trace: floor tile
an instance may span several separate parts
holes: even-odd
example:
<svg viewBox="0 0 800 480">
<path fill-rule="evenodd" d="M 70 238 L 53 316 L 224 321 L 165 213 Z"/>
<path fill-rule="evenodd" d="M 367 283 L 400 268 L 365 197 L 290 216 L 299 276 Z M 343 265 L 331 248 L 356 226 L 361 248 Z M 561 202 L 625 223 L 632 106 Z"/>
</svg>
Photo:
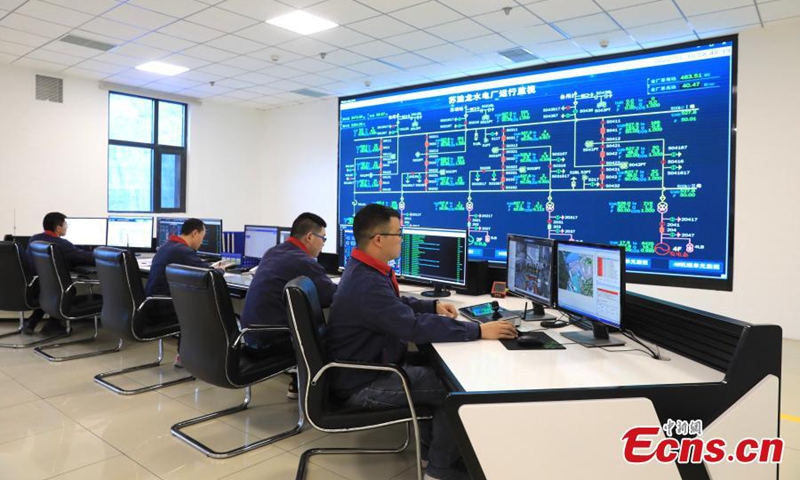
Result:
<svg viewBox="0 0 800 480">
<path fill-rule="evenodd" d="M 0 444 L 0 478 L 17 480 L 44 479 L 119 455 L 119 452 L 83 428 L 77 425 L 72 425 L 64 428 L 47 432 Z"/>
<path fill-rule="evenodd" d="M 64 474 L 52 478 L 49 480 L 107 480 L 111 479 L 116 480 L 158 480 L 158 477 L 123 455 L 121 455 L 84 467 L 80 468 Z"/>
<path fill-rule="evenodd" d="M 343 455 L 317 455 L 312 457 L 311 462 L 352 480 L 388 480 L 414 466 L 415 458 L 413 448 L 409 447 L 404 453 L 372 455 L 363 454 Z M 368 431 L 332 434 L 298 448 L 290 452 L 299 455 L 308 448 L 332 447 L 353 447 L 386 448 L 397 447 L 404 441 L 406 434 L 406 427 L 398 425 Z"/>
<path fill-rule="evenodd" d="M 292 480 L 295 478 L 298 466 L 299 458 L 291 453 L 285 453 L 276 457 L 248 468 L 229 476 L 223 478 L 225 480 Z M 311 463 L 306 472 L 306 480 L 348 480 L 338 475 L 315 464 Z"/>
<path fill-rule="evenodd" d="M 0 408 L 38 400 L 40 397 L 29 390 L 14 380 L 4 376 L 4 379 L 0 380 Z"/>
<path fill-rule="evenodd" d="M 30 402 L 11 406 L 0 409 L 0 443 L 6 442 L 45 432 L 64 428 L 76 424 L 73 421 L 42 399 Z"/>
<path fill-rule="evenodd" d="M 266 446 L 247 453 L 223 460 L 212 459 L 170 434 L 165 433 L 126 455 L 161 478 L 167 480 L 180 480 L 217 479 L 234 473 L 283 453 L 284 450 L 271 446 Z M 230 449 L 256 439 L 226 424 L 216 421 L 211 421 L 199 426 L 190 427 L 187 432 L 209 447 L 219 450 Z"/>
</svg>

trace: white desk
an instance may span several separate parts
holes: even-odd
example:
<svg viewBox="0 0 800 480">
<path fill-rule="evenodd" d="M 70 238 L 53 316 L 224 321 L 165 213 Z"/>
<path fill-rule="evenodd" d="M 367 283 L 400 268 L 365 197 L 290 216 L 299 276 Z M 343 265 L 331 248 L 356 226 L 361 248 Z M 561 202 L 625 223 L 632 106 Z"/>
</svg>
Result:
<svg viewBox="0 0 800 480">
<path fill-rule="evenodd" d="M 615 351 L 641 347 L 618 334 L 612 334 L 626 342 L 626 346 L 607 348 L 589 348 L 576 344 L 559 334 L 566 331 L 580 331 L 576 326 L 546 330 L 547 334 L 560 343 L 565 344 L 565 350 L 508 350 L 498 341 L 483 340 L 474 342 L 440 343 L 433 344 L 434 349 L 455 380 L 467 392 L 614 387 L 650 385 L 711 383 L 723 381 L 724 374 L 673 352 L 660 350 L 671 361 L 658 361 L 642 352 Z M 525 300 L 515 297 L 495 300 L 488 295 L 473 296 L 455 294 L 440 300 L 450 302 L 460 307 L 498 300 L 502 307 L 512 310 L 523 310 Z M 416 296 L 424 287 L 401 286 L 403 294 Z M 524 327 L 540 328 L 539 322 L 521 322 Z M 559 312 L 550 310 L 551 314 L 558 316 Z"/>
</svg>

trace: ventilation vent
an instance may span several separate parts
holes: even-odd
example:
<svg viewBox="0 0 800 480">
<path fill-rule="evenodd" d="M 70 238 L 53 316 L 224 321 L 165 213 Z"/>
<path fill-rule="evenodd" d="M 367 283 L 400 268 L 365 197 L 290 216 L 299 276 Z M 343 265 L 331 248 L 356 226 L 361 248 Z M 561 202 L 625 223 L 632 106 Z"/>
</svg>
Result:
<svg viewBox="0 0 800 480">
<path fill-rule="evenodd" d="M 310 89 L 306 88 L 295 90 L 291 93 L 317 98 L 328 96 L 328 94 Z"/>
<path fill-rule="evenodd" d="M 538 57 L 525 49 L 521 47 L 514 48 L 500 51 L 496 52 L 509 60 L 516 63 L 525 62 L 537 59 Z"/>
<path fill-rule="evenodd" d="M 36 99 L 38 100 L 59 103 L 63 103 L 63 79 L 39 75 L 36 75 Z"/>
<path fill-rule="evenodd" d="M 105 52 L 110 50 L 116 47 L 116 45 L 106 43 L 97 41 L 91 39 L 69 34 L 60 38 L 59 41 L 71 44 L 89 48 Z"/>
</svg>

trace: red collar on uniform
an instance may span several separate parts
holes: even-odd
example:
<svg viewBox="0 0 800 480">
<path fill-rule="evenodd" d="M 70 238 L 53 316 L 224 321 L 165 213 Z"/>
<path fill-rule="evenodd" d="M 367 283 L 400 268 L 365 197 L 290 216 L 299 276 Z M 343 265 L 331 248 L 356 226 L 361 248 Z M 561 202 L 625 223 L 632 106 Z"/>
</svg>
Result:
<svg viewBox="0 0 800 480">
<path fill-rule="evenodd" d="M 185 244 L 183 245 L 189 246 L 187 242 L 181 237 L 177 235 L 171 234 L 169 237 L 168 241 L 170 241 Z"/>
<path fill-rule="evenodd" d="M 287 241 L 292 244 L 296 246 L 305 252 L 305 253 L 310 255 L 310 253 L 306 246 L 304 244 L 294 237 L 290 236 Z"/>
<path fill-rule="evenodd" d="M 45 230 L 44 233 L 45 234 L 52 237 L 59 238 L 61 237 L 55 232 L 50 230 Z"/>
<path fill-rule="evenodd" d="M 382 274 L 390 277 L 394 290 L 399 297 L 399 286 L 393 269 L 388 264 L 381 262 L 362 251 L 356 248 L 351 251 L 351 257 L 378 271 Z"/>
</svg>

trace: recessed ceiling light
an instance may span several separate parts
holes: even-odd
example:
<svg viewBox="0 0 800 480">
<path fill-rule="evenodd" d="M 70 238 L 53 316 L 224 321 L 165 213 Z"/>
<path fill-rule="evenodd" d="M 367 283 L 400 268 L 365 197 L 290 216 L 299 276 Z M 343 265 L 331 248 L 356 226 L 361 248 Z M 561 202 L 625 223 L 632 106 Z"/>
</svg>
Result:
<svg viewBox="0 0 800 480">
<path fill-rule="evenodd" d="M 178 75 L 189 70 L 189 68 L 155 61 L 153 61 L 134 67 L 138 70 L 145 71 L 170 76 Z"/>
<path fill-rule="evenodd" d="M 330 29 L 338 26 L 338 24 L 328 20 L 310 14 L 303 11 L 297 10 L 297 11 L 273 18 L 266 21 L 268 23 L 303 35 L 307 35 Z"/>
</svg>

